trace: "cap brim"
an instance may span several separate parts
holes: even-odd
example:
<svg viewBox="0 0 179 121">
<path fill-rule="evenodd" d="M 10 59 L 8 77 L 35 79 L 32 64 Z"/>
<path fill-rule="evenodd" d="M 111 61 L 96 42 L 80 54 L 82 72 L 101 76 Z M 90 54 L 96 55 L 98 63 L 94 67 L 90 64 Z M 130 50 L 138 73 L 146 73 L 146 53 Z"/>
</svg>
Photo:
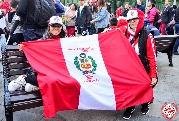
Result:
<svg viewBox="0 0 179 121">
<path fill-rule="evenodd" d="M 140 19 L 137 17 L 135 18 L 133 18 L 127 19 L 127 21 L 135 19 Z"/>
<path fill-rule="evenodd" d="M 48 24 L 51 26 L 57 24 L 63 26 L 63 23 L 50 23 L 52 24 Z"/>
</svg>

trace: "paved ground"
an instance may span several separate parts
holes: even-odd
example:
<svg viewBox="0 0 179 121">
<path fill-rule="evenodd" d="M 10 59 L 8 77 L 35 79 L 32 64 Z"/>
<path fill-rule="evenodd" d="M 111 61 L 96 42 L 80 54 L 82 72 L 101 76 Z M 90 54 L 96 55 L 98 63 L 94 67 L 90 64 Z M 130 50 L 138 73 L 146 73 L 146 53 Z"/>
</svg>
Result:
<svg viewBox="0 0 179 121">
<path fill-rule="evenodd" d="M 155 87 L 154 91 L 155 99 L 154 103 L 150 105 L 150 112 L 146 115 L 144 116 L 140 114 L 140 106 L 137 106 L 136 109 L 131 118 L 130 121 L 166 121 L 168 120 L 164 118 L 161 113 L 161 109 L 162 105 L 166 102 L 169 103 L 173 103 L 177 104 L 179 109 L 179 95 L 178 91 L 179 87 L 179 56 L 174 56 L 173 59 L 174 67 L 170 67 L 168 66 L 168 62 L 167 55 L 165 54 L 160 53 L 157 58 L 158 68 L 159 78 L 159 82 L 157 86 Z M 43 118 L 43 107 L 38 107 L 40 108 L 36 108 L 23 111 L 15 112 L 14 115 L 14 121 L 123 121 L 122 117 L 123 111 L 103 111 L 85 110 L 87 111 L 81 110 L 69 111 L 59 112 L 56 117 L 56 118 L 51 119 L 47 119 Z M 3 84 L 2 75 L 1 73 L 0 82 L 0 121 L 5 121 L 4 111 L 3 102 Z M 178 115 L 172 120 L 175 121 L 179 121 L 179 112 Z"/>
</svg>

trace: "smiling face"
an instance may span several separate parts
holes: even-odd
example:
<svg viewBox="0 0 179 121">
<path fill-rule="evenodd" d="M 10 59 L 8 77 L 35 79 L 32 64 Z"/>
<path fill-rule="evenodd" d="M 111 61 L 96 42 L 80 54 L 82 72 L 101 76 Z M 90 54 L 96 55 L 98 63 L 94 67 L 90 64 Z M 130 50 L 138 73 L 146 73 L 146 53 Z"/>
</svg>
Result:
<svg viewBox="0 0 179 121">
<path fill-rule="evenodd" d="M 54 24 L 50 26 L 50 33 L 55 36 L 59 35 L 62 29 L 62 26 L 58 24 Z"/>
<path fill-rule="evenodd" d="M 139 22 L 139 19 L 137 18 L 133 19 L 132 19 L 128 21 L 129 25 L 129 27 L 133 30 L 135 30 L 136 29 Z"/>
</svg>

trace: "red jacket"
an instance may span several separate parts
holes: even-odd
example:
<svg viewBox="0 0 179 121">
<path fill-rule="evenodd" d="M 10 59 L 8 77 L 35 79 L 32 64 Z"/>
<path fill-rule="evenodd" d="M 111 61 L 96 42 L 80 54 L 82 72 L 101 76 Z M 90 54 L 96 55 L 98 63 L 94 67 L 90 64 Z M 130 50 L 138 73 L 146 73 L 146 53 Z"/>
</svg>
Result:
<svg viewBox="0 0 179 121">
<path fill-rule="evenodd" d="M 155 41 L 152 34 L 149 34 L 147 40 L 146 46 L 147 54 L 146 56 L 148 61 L 149 61 L 150 72 L 149 73 L 150 78 L 156 78 L 157 76 L 157 72 L 156 57 L 156 50 Z M 136 39 L 135 39 L 133 44 L 132 45 L 132 46 L 137 54 L 139 55 L 138 39 L 140 39 L 138 38 Z M 131 35 L 129 34 L 127 34 L 127 38 L 130 39 Z"/>
</svg>

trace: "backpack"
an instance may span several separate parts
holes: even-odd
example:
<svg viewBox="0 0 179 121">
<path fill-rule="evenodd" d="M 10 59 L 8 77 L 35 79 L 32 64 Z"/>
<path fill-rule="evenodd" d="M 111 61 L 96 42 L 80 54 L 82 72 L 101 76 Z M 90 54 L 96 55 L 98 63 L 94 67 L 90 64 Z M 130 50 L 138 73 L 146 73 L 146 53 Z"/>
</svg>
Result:
<svg viewBox="0 0 179 121">
<path fill-rule="evenodd" d="M 34 8 L 34 13 L 31 14 L 31 15 L 33 19 L 38 25 L 44 27 L 42 26 L 46 26 L 48 25 L 48 21 L 50 18 L 50 17 L 55 15 L 55 8 L 54 4 L 52 0 L 34 0 L 35 10 Z"/>
<path fill-rule="evenodd" d="M 157 12 L 154 18 L 153 26 L 155 26 L 158 30 L 160 27 L 160 23 L 158 23 L 158 21 L 160 18 L 159 12 L 158 14 Z"/>
</svg>

